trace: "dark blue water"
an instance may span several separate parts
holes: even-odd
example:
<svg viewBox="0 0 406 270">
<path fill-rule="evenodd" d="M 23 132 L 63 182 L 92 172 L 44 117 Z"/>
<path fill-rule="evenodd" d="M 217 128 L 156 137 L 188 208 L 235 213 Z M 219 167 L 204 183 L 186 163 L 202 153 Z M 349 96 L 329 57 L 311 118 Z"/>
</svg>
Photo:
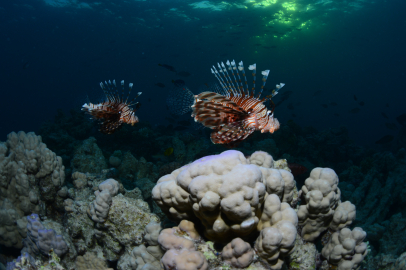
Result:
<svg viewBox="0 0 406 270">
<path fill-rule="evenodd" d="M 293 118 L 301 126 L 311 125 L 319 129 L 324 129 L 345 125 L 356 142 L 368 145 L 387 134 L 396 135 L 397 130 L 388 129 L 386 123 L 396 123 L 395 117 L 406 112 L 404 108 L 405 97 L 406 25 L 404 1 L 322 1 L 292 1 L 287 5 L 282 1 L 204 1 L 132 1 L 15 0 L 0 2 L 0 48 L 1 110 L 0 139 L 12 131 L 37 131 L 42 123 L 54 117 L 58 108 L 67 111 L 89 101 L 98 102 L 103 97 L 98 82 L 110 79 L 131 81 L 143 94 L 139 99 L 143 106 L 137 113 L 140 120 L 158 124 L 165 123 L 166 110 L 165 101 L 172 80 L 183 79 L 191 90 L 196 92 L 201 85 L 215 81 L 209 69 L 215 63 L 229 59 L 243 60 L 246 65 L 256 63 L 259 70 L 271 69 L 267 86 L 271 87 L 280 82 L 287 83 L 283 91 L 293 91 L 289 98 L 276 108 L 275 115 L 282 124 Z M 188 71 L 192 76 L 181 77 L 157 64 L 173 65 L 177 71 Z M 165 83 L 165 88 L 156 87 L 156 83 Z"/>
</svg>

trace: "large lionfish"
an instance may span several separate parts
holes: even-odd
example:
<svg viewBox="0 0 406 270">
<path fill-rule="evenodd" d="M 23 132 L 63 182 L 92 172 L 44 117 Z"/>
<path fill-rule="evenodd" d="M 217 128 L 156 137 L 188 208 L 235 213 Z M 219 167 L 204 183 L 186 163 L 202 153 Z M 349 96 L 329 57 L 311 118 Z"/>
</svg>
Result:
<svg viewBox="0 0 406 270">
<path fill-rule="evenodd" d="M 138 102 L 133 104 L 134 100 L 143 92 L 138 92 L 136 96 L 132 101 L 128 102 L 129 97 L 134 83 L 129 83 L 129 90 L 126 98 L 124 101 L 124 80 L 121 81 L 122 91 L 120 96 L 115 80 L 110 81 L 101 82 L 100 85 L 106 96 L 106 100 L 104 102 L 96 104 L 86 103 L 82 106 L 82 110 L 88 113 L 95 119 L 100 121 L 101 126 L 99 131 L 106 134 L 112 134 L 121 127 L 123 123 L 129 124 L 133 125 L 139 121 L 138 117 L 135 115 L 135 111 L 140 107 Z M 130 107 L 135 104 L 135 108 Z"/>
<path fill-rule="evenodd" d="M 286 84 L 280 83 L 272 93 L 272 94 L 261 99 L 260 97 L 264 89 L 267 78 L 269 74 L 269 70 L 262 71 L 263 79 L 261 88 L 257 96 L 255 96 L 256 72 L 256 64 L 250 65 L 248 69 L 252 71 L 253 79 L 253 85 L 251 91 L 248 88 L 248 84 L 242 60 L 237 67 L 234 61 L 218 64 L 219 71 L 214 65 L 211 70 L 221 85 L 223 94 L 212 92 L 203 92 L 195 96 L 195 100 L 191 110 L 193 110 L 192 117 L 206 127 L 213 129 L 211 136 L 211 141 L 216 144 L 223 144 L 238 143 L 245 139 L 256 130 L 260 130 L 262 133 L 267 132 L 272 133 L 280 127 L 279 121 L 275 118 L 273 113 L 275 106 L 271 99 Z M 272 107 L 270 111 L 263 103 L 268 100 L 271 102 Z M 243 77 L 244 83 L 242 81 L 241 76 Z"/>
</svg>

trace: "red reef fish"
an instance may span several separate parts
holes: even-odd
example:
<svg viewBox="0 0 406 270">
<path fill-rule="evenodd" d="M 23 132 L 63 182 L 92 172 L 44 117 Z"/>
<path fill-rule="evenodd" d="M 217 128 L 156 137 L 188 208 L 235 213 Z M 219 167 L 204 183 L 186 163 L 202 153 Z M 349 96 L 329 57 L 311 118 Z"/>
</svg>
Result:
<svg viewBox="0 0 406 270">
<path fill-rule="evenodd" d="M 291 171 L 291 172 L 295 177 L 304 173 L 308 170 L 307 169 L 305 166 L 299 164 L 293 163 L 288 163 L 288 166 Z"/>
</svg>

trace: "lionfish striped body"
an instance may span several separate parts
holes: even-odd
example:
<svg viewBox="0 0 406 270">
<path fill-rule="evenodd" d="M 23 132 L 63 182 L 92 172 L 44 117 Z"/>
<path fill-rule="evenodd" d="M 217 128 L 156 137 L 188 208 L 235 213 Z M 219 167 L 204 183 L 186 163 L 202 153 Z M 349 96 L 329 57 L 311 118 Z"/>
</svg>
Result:
<svg viewBox="0 0 406 270">
<path fill-rule="evenodd" d="M 255 97 L 256 64 L 248 66 L 253 76 L 253 88 L 249 91 L 246 77 L 242 61 L 237 67 L 234 60 L 232 62 L 228 61 L 225 63 L 218 64 L 219 71 L 214 66 L 211 70 L 219 82 L 222 88 L 222 94 L 214 92 L 204 92 L 195 96 L 195 101 L 192 107 L 193 112 L 192 117 L 205 126 L 212 129 L 211 138 L 212 142 L 216 144 L 223 144 L 236 143 L 245 139 L 256 130 L 260 130 L 262 133 L 267 132 L 274 133 L 280 126 L 279 122 L 273 115 L 274 106 L 270 111 L 263 103 L 269 99 L 273 105 L 271 98 L 277 94 L 279 89 L 283 87 L 283 83 L 276 85 L 276 90 L 273 90 L 272 94 L 262 99 L 260 97 L 264 88 L 269 72 L 269 69 L 262 72 L 263 77 L 262 84 L 259 94 Z M 244 80 L 244 84 L 241 78 L 241 76 Z"/>
<path fill-rule="evenodd" d="M 94 119 L 99 120 L 101 125 L 99 131 L 106 134 L 112 134 L 121 127 L 124 123 L 133 125 L 139 122 L 139 118 L 135 115 L 135 111 L 139 108 L 139 103 L 134 103 L 134 100 L 143 92 L 138 92 L 135 98 L 131 102 L 127 102 L 134 84 L 130 83 L 128 93 L 126 98 L 124 101 L 124 80 L 121 81 L 122 91 L 121 95 L 119 94 L 115 80 L 113 82 L 109 81 L 104 83 L 101 81 L 100 85 L 106 96 L 106 101 L 97 104 L 87 103 L 82 106 L 82 110 L 91 115 Z M 130 106 L 136 105 L 135 109 Z"/>
</svg>

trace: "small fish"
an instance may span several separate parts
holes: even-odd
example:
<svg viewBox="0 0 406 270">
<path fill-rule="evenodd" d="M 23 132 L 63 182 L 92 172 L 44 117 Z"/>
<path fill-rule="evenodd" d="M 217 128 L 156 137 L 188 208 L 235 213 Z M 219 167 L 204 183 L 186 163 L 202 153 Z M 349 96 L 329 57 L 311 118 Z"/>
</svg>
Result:
<svg viewBox="0 0 406 270">
<path fill-rule="evenodd" d="M 336 102 L 332 102 L 328 105 L 333 106 L 337 106 L 337 103 Z"/>
<path fill-rule="evenodd" d="M 299 164 L 293 163 L 288 163 L 288 166 L 291 171 L 291 172 L 295 177 L 304 173 L 308 170 L 307 169 L 305 166 Z"/>
<path fill-rule="evenodd" d="M 405 126 L 406 126 L 406 113 L 405 113 L 403 114 L 402 114 L 397 117 L 396 118 L 397 121 L 400 125 Z"/>
<path fill-rule="evenodd" d="M 183 71 L 181 71 L 176 74 L 183 77 L 189 77 L 191 74 L 189 72 Z"/>
<path fill-rule="evenodd" d="M 384 136 L 375 142 L 377 144 L 386 144 L 392 142 L 394 138 L 394 136 L 390 135 L 386 135 Z"/>
<path fill-rule="evenodd" d="M 166 86 L 162 83 L 156 83 L 155 85 L 159 87 L 163 88 Z"/>
<path fill-rule="evenodd" d="M 354 114 L 359 112 L 361 110 L 358 108 L 354 108 L 349 111 L 349 112 Z"/>
<path fill-rule="evenodd" d="M 178 122 L 179 125 L 186 126 L 190 126 L 191 125 L 191 121 L 186 120 L 182 120 Z"/>
<path fill-rule="evenodd" d="M 188 129 L 187 127 L 183 126 L 178 126 L 173 129 L 176 131 L 180 131 Z"/>
<path fill-rule="evenodd" d="M 337 113 L 335 113 L 333 114 L 337 117 L 341 116 Z"/>
<path fill-rule="evenodd" d="M 387 115 L 383 112 L 381 112 L 381 114 L 384 118 L 389 119 Z"/>
<path fill-rule="evenodd" d="M 296 117 L 296 115 L 294 114 L 292 114 L 292 117 Z"/>
<path fill-rule="evenodd" d="M 319 90 L 313 93 L 313 97 L 320 95 L 322 92 L 322 90 Z"/>
<path fill-rule="evenodd" d="M 177 87 L 181 87 L 185 86 L 185 81 L 181 80 L 182 79 L 178 79 L 176 80 L 172 80 L 172 83 Z"/>
<path fill-rule="evenodd" d="M 355 94 L 353 97 L 356 102 L 358 100 Z"/>
<path fill-rule="evenodd" d="M 389 129 L 394 130 L 398 130 L 398 128 L 396 124 L 394 123 L 385 123 L 385 126 Z"/>
<path fill-rule="evenodd" d="M 322 104 L 320 105 L 324 108 L 328 108 L 328 105 L 326 104 Z"/>
<path fill-rule="evenodd" d="M 167 156 L 168 156 L 172 155 L 174 151 L 173 147 L 171 147 L 167 148 L 164 152 L 164 155 Z"/>
<path fill-rule="evenodd" d="M 360 106 L 364 106 L 366 104 L 362 101 L 358 103 Z"/>
<path fill-rule="evenodd" d="M 388 109 L 389 107 L 389 103 L 386 103 L 385 107 L 386 106 Z"/>
<path fill-rule="evenodd" d="M 292 103 L 291 103 L 289 104 L 288 104 L 287 108 L 291 110 L 294 110 L 294 107 Z"/>
<path fill-rule="evenodd" d="M 167 69 L 173 72 L 176 72 L 176 69 L 172 66 L 164 64 L 158 64 L 158 65 Z"/>
</svg>

